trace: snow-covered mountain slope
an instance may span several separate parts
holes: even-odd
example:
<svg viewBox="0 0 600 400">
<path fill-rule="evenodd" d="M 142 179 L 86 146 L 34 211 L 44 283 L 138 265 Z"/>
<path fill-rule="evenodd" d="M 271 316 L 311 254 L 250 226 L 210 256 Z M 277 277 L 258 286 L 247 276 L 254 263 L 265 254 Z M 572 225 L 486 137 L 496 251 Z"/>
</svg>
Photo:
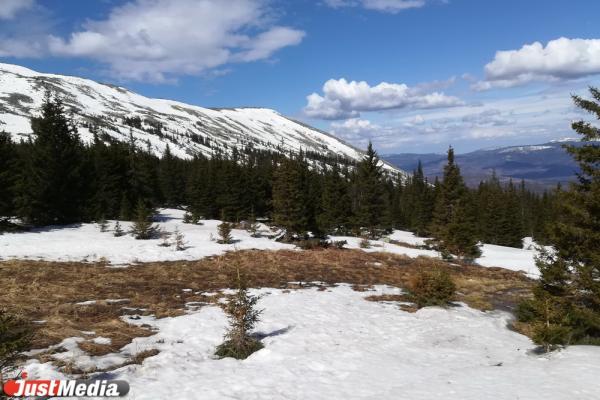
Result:
<svg viewBox="0 0 600 400">
<path fill-rule="evenodd" d="M 324 132 L 283 116 L 272 109 L 258 108 L 210 109 L 169 100 L 148 98 L 123 88 L 76 77 L 39 73 L 20 66 L 0 63 L 0 129 L 12 134 L 15 141 L 31 134 L 30 117 L 38 112 L 46 91 L 58 94 L 72 113 L 84 141 L 93 139 L 89 127 L 95 125 L 111 137 L 120 141 L 129 140 L 130 129 L 140 147 L 149 148 L 158 155 L 162 154 L 168 143 L 174 155 L 185 158 L 198 154 L 209 156 L 217 150 L 226 153 L 249 146 L 257 149 L 277 151 L 314 152 L 324 155 L 340 156 L 355 160 L 362 159 L 363 152 Z M 126 123 L 125 118 L 139 118 L 142 124 Z M 385 168 L 390 172 L 399 170 L 386 163 Z"/>
</svg>

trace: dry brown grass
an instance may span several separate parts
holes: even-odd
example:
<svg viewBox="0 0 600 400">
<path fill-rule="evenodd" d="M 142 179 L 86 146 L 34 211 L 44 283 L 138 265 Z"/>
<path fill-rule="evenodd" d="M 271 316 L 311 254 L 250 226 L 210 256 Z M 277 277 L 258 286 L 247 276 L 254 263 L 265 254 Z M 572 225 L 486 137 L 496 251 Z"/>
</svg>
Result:
<svg viewBox="0 0 600 400">
<path fill-rule="evenodd" d="M 344 283 L 354 284 L 357 289 L 380 283 L 404 288 L 413 275 L 422 269 L 447 268 L 456 284 L 458 295 L 456 299 L 482 309 L 512 307 L 519 298 L 529 294 L 532 282 L 521 274 L 503 269 L 451 264 L 439 260 L 422 257 L 416 259 L 385 253 L 367 253 L 357 250 L 326 249 L 311 251 L 263 251 L 253 250 L 232 252 L 222 256 L 193 261 L 149 263 L 123 268 L 112 268 L 100 263 L 96 264 L 23 261 L 25 260 L 0 262 L 0 304 L 33 320 L 45 320 L 40 324 L 34 343 L 36 349 L 59 343 L 65 337 L 84 336 L 81 331 L 94 331 L 96 335 L 111 338 L 111 345 L 97 345 L 90 342 L 82 342 L 81 347 L 90 354 L 99 355 L 116 351 L 136 337 L 151 335 L 151 330 L 122 322 L 121 316 L 132 313 L 154 314 L 158 317 L 178 315 L 184 312 L 186 302 L 215 303 L 219 296 L 203 296 L 201 292 L 208 292 L 229 287 L 231 269 L 236 265 L 247 275 L 251 286 L 295 289 L 306 285 L 288 283 L 321 281 L 327 284 Z M 105 299 L 128 299 L 126 303 L 109 303 Z M 81 305 L 75 303 L 97 299 L 94 305 Z"/>
</svg>

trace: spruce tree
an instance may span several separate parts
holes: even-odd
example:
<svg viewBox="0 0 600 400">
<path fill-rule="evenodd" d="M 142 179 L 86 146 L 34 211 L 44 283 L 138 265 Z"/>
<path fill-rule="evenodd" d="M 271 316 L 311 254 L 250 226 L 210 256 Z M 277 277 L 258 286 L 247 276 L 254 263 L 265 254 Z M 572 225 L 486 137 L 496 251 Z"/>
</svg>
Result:
<svg viewBox="0 0 600 400">
<path fill-rule="evenodd" d="M 16 150 L 9 135 L 4 132 L 0 132 L 0 216 L 0 231 L 2 230 L 3 220 L 6 217 L 14 216 L 14 186 L 15 180 L 17 155 L 15 154 Z"/>
<path fill-rule="evenodd" d="M 30 323 L 0 307 L 0 388 L 2 387 L 4 379 L 3 373 L 11 373 L 15 368 L 15 364 L 22 352 L 28 350 L 33 336 L 33 331 Z M 0 389 L 0 398 L 2 392 Z"/>
<path fill-rule="evenodd" d="M 121 215 L 122 197 L 122 193 L 127 190 L 128 183 L 125 173 L 127 166 L 127 154 L 125 146 L 118 144 L 107 145 L 95 135 L 94 143 L 90 150 L 91 154 L 91 163 L 93 167 L 93 171 L 87 175 L 91 175 L 91 197 L 88 202 L 88 213 L 93 218 L 98 218 L 102 216 L 113 218 L 124 217 Z M 127 220 L 131 217 L 131 210 L 122 210 Z"/>
<path fill-rule="evenodd" d="M 128 221 L 132 220 L 134 215 L 132 205 L 126 193 L 123 193 L 121 199 L 120 209 L 119 214 L 119 218 L 123 220 Z"/>
<path fill-rule="evenodd" d="M 351 204 L 348 189 L 348 184 L 342 175 L 338 165 L 334 164 L 332 170 L 326 173 L 323 182 L 323 186 L 320 200 L 321 210 L 318 216 L 318 222 L 321 230 L 327 233 L 334 233 L 345 230 L 349 224 Z"/>
<path fill-rule="evenodd" d="M 231 235 L 232 227 L 231 223 L 230 223 L 226 221 L 222 221 L 222 223 L 218 225 L 218 232 L 220 239 L 217 241 L 222 244 L 231 244 L 233 239 Z"/>
<path fill-rule="evenodd" d="M 460 173 L 460 169 L 455 162 L 454 151 L 451 146 L 448 151 L 448 161 L 444 169 L 444 174 L 436 201 L 431 229 L 435 245 L 444 253 L 453 254 L 464 260 L 472 260 L 480 255 L 475 219 L 473 213 L 475 209 L 472 199 Z"/>
<path fill-rule="evenodd" d="M 303 165 L 299 160 L 283 158 L 275 171 L 273 179 L 273 219 L 275 224 L 286 230 L 285 239 L 290 240 L 295 235 L 304 235 L 308 226 L 308 217 L 306 207 L 306 194 L 304 190 L 303 177 Z"/>
<path fill-rule="evenodd" d="M 538 262 L 541 275 L 534 299 L 531 303 L 524 304 L 526 308 L 531 308 L 531 321 L 534 327 L 534 340 L 548 350 L 557 345 L 580 344 L 591 344 L 600 345 L 600 162 L 600 129 L 590 123 L 582 120 L 573 123 L 572 127 L 581 137 L 583 144 L 566 146 L 566 150 L 571 154 L 580 167 L 577 182 L 572 184 L 567 191 L 561 191 L 558 196 L 559 212 L 550 225 L 549 236 L 554 252 L 544 252 Z M 574 95 L 574 105 L 593 115 L 595 119 L 600 119 L 600 90 L 590 87 L 591 101 Z"/>
<path fill-rule="evenodd" d="M 418 235 L 423 236 L 428 235 L 428 229 L 431 222 L 433 212 L 434 202 L 435 201 L 433 191 L 424 175 L 421 161 L 419 160 L 417 168 L 408 182 L 405 192 L 406 196 L 403 200 L 407 202 L 405 210 L 407 216 L 406 221 L 407 227 Z"/>
<path fill-rule="evenodd" d="M 501 218 L 499 219 L 498 228 L 500 238 L 497 244 L 504 246 L 520 248 L 522 247 L 522 240 L 525 235 L 523 229 L 523 222 L 520 214 L 521 210 L 520 203 L 517 192 L 511 179 L 503 195 L 503 199 L 504 199 Z"/>
<path fill-rule="evenodd" d="M 158 172 L 158 165 L 159 161 L 150 153 L 149 149 L 145 152 L 138 149 L 132 130 L 130 132 L 130 137 L 128 149 L 129 153 L 128 158 L 128 169 L 127 173 L 128 179 L 128 191 L 126 195 L 126 201 L 130 204 L 138 204 L 141 200 L 146 208 L 154 208 L 157 204 Z"/>
<path fill-rule="evenodd" d="M 179 231 L 177 227 L 176 228 L 174 232 L 175 246 L 177 251 L 182 251 L 186 249 L 187 248 L 187 244 L 184 237 L 183 233 Z"/>
<path fill-rule="evenodd" d="M 185 184 L 183 180 L 183 176 L 181 172 L 180 161 L 172 155 L 169 144 L 168 143 L 160 161 L 158 177 L 163 201 L 164 206 L 171 208 L 181 206 L 183 202 L 183 196 Z"/>
<path fill-rule="evenodd" d="M 113 235 L 116 237 L 120 237 L 124 235 L 125 234 L 121 226 L 119 221 L 117 221 L 114 226 L 113 231 Z"/>
<path fill-rule="evenodd" d="M 479 234 L 483 242 L 493 244 L 500 244 L 500 233 L 498 229 L 498 223 L 503 220 L 504 212 L 504 196 L 502 187 L 495 171 L 493 171 L 492 176 L 487 180 L 481 182 L 477 190 L 477 225 L 479 228 Z"/>
<path fill-rule="evenodd" d="M 153 225 L 152 220 L 152 210 L 147 207 L 141 199 L 138 202 L 136 209 L 136 218 L 132 227 L 132 233 L 136 239 L 145 240 L 152 239 L 155 235 L 157 231 L 157 227 Z"/>
<path fill-rule="evenodd" d="M 441 244 L 441 250 L 457 256 L 459 260 L 467 261 L 471 261 L 480 256 L 481 252 L 478 246 L 476 219 L 474 213 L 475 208 L 473 204 L 473 200 L 470 192 L 466 192 L 454 205 L 449 222 L 445 227 Z"/>
<path fill-rule="evenodd" d="M 104 216 L 102 216 L 97 222 L 100 232 L 107 232 L 108 228 L 108 222 Z"/>
<path fill-rule="evenodd" d="M 259 320 L 262 310 L 257 309 L 257 304 L 260 297 L 249 294 L 246 279 L 240 273 L 239 269 L 236 269 L 235 280 L 237 285 L 237 291 L 229 300 L 225 309 L 228 316 L 230 326 L 225 336 L 225 341 L 217 347 L 215 354 L 220 358 L 231 357 L 238 359 L 244 359 L 253 353 L 263 348 L 262 343 L 250 334 Z"/>
<path fill-rule="evenodd" d="M 253 208 L 247 222 L 247 230 L 251 235 L 251 236 L 255 238 L 260 236 L 259 229 L 260 229 L 260 225 L 257 221 L 255 215 L 254 210 Z"/>
<path fill-rule="evenodd" d="M 383 173 L 380 161 L 370 141 L 368 147 L 365 157 L 358 164 L 356 168 L 354 208 L 354 222 L 356 227 L 362 229 L 366 229 L 368 235 L 373 238 L 378 236 L 383 222 L 385 209 L 383 187 Z"/>
<path fill-rule="evenodd" d="M 84 181 L 82 177 L 83 149 L 76 127 L 66 114 L 61 100 L 57 97 L 53 99 L 47 96 L 42 105 L 41 116 L 32 118 L 33 141 L 31 145 L 19 177 L 17 202 L 19 215 L 28 222 L 39 225 L 72 223 L 83 220 L 83 207 Z"/>
</svg>

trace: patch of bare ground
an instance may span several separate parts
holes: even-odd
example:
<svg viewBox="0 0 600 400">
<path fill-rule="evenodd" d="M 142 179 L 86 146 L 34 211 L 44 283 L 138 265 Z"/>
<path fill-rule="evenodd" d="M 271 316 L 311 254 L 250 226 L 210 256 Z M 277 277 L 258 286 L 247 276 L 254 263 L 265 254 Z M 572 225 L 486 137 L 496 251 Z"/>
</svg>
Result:
<svg viewBox="0 0 600 400">
<path fill-rule="evenodd" d="M 33 321 L 39 321 L 33 348 L 45 348 L 73 336 L 85 337 L 85 332 L 93 331 L 94 335 L 110 338 L 110 345 L 99 345 L 89 341 L 81 342 L 80 347 L 91 355 L 100 355 L 116 352 L 134 338 L 154 334 L 149 327 L 131 325 L 123 321 L 122 316 L 130 314 L 154 314 L 157 318 L 181 315 L 191 303 L 196 307 L 209 303 L 216 303 L 221 295 L 211 296 L 202 294 L 229 287 L 231 270 L 236 267 L 243 271 L 252 287 L 272 287 L 292 290 L 308 286 L 316 281 L 329 285 L 340 283 L 353 284 L 358 291 L 376 284 L 384 284 L 403 288 L 419 270 L 447 267 L 457 286 L 457 300 L 483 310 L 496 308 L 511 309 L 521 297 L 530 295 L 532 281 L 520 273 L 502 269 L 449 263 L 425 257 L 413 258 L 385 253 L 368 253 L 357 250 L 326 249 L 307 251 L 264 251 L 252 250 L 231 252 L 221 256 L 192 261 L 146 263 L 123 268 L 112 268 L 102 264 L 19 260 L 0 262 L 0 305 L 20 314 Z M 405 301 L 404 296 L 369 296 L 367 300 L 382 301 Z"/>
</svg>

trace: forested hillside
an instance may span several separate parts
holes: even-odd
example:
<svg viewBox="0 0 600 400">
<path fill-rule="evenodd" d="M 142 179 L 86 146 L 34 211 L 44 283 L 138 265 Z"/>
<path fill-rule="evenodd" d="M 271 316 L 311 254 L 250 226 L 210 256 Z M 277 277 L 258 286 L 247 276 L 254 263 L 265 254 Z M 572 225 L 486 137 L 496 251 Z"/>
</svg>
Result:
<svg viewBox="0 0 600 400">
<path fill-rule="evenodd" d="M 231 154 L 215 153 L 211 158 L 199 155 L 187 160 L 175 157 L 167 146 L 161 157 L 141 149 L 134 136 L 126 143 L 112 139 L 97 126 L 89 125 L 94 140 L 85 144 L 59 98 L 48 98 L 43 105 L 41 116 L 31 120 L 33 135 L 30 140 L 15 143 L 7 133 L 0 140 L 2 193 L 0 213 L 4 218 L 3 226 L 10 229 L 12 216 L 32 225 L 64 224 L 113 218 L 131 220 L 142 215 L 151 215 L 151 210 L 160 206 L 183 207 L 189 211 L 191 218 L 219 218 L 229 221 L 239 221 L 257 217 L 268 218 L 287 231 L 289 237 L 303 237 L 309 231 L 316 235 L 347 232 L 376 236 L 393 228 L 409 229 L 421 235 L 431 234 L 444 220 L 440 215 L 449 202 L 459 202 L 464 215 L 457 224 L 470 227 L 471 240 L 519 247 L 522 237 L 533 236 L 542 241 L 545 237 L 544 223 L 553 216 L 553 193 L 533 194 L 521 183 L 504 185 L 494 178 L 482 183 L 476 190 L 467 189 L 453 160 L 453 150 L 449 150 L 449 163 L 454 172 L 442 181 L 427 181 L 420 166 L 409 179 L 386 173 L 374 149 L 370 145 L 364 159 L 357 163 L 309 152 L 283 154 L 249 147 L 232 150 Z"/>
</svg>

